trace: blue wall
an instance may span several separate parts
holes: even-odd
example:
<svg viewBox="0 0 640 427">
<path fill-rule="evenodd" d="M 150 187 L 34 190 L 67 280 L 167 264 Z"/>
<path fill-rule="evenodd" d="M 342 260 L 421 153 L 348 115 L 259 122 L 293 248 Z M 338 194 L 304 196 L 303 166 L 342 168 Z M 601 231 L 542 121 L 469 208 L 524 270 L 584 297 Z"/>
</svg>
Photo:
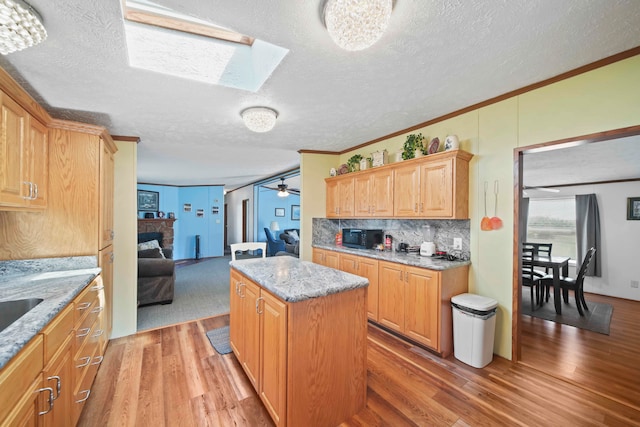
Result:
<svg viewBox="0 0 640 427">
<path fill-rule="evenodd" d="M 281 231 L 273 233 L 275 238 L 278 239 L 281 232 L 285 229 L 293 228 L 300 229 L 300 220 L 291 220 L 291 205 L 300 205 L 300 199 L 299 195 L 290 194 L 287 198 L 282 198 L 277 196 L 277 191 L 267 189 L 261 186 L 256 186 L 257 214 L 257 235 L 258 241 L 267 241 L 264 229 L 265 227 L 269 228 L 272 221 L 277 221 Z M 275 217 L 275 208 L 284 208 L 285 212 L 285 217 Z"/>
<path fill-rule="evenodd" d="M 174 212 L 176 220 L 174 224 L 174 259 L 191 259 L 195 257 L 195 236 L 200 235 L 200 258 L 223 256 L 224 252 L 223 244 L 224 234 L 224 195 L 222 186 L 208 186 L 180 187 L 140 184 L 136 187 L 139 189 L 159 192 L 159 207 L 166 215 L 170 212 Z M 184 204 L 191 204 L 191 212 L 184 212 Z M 197 213 L 199 209 L 203 209 L 203 216 L 198 218 Z M 218 208 L 218 214 L 211 213 L 213 206 Z M 139 217 L 143 217 L 145 213 L 139 212 Z"/>
</svg>

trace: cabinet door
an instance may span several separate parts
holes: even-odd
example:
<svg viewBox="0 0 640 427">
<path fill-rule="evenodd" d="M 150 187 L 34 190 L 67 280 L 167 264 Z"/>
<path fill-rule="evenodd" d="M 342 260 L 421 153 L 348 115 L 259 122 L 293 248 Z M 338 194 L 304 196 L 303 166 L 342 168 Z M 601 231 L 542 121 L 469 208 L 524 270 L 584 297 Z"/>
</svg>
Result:
<svg viewBox="0 0 640 427">
<path fill-rule="evenodd" d="M 30 141 L 30 155 L 28 172 L 29 180 L 33 182 L 34 188 L 33 199 L 29 201 L 29 207 L 46 208 L 48 201 L 49 160 L 48 155 L 48 131 L 46 127 L 36 120 L 31 117 L 30 124 L 30 132 L 29 137 Z"/>
<path fill-rule="evenodd" d="M 327 218 L 338 217 L 339 200 L 338 185 L 338 179 L 333 179 L 326 181 L 326 214 Z"/>
<path fill-rule="evenodd" d="M 27 112 L 8 96 L 0 91 L 0 205 L 12 207 L 25 207 L 31 190 L 26 177 L 28 166 L 29 148 L 27 131 L 29 120 L 29 116 Z"/>
<path fill-rule="evenodd" d="M 383 261 L 379 261 L 379 295 L 378 318 L 381 325 L 388 327 L 399 332 L 403 332 L 404 322 L 404 317 L 405 281 L 404 274 L 405 270 L 401 265 Z"/>
<path fill-rule="evenodd" d="M 285 416 L 286 400 L 287 335 L 286 310 L 286 304 L 262 289 L 259 309 L 261 320 L 261 345 L 260 384 L 259 393 L 268 411 L 277 425 L 282 425 L 282 421 Z"/>
<path fill-rule="evenodd" d="M 338 269 L 339 269 L 339 253 L 332 251 L 325 251 L 324 260 L 324 265 L 331 268 Z"/>
<path fill-rule="evenodd" d="M 338 182 L 338 189 L 339 201 L 338 216 L 342 218 L 347 217 L 354 217 L 354 178 L 341 178 Z"/>
<path fill-rule="evenodd" d="M 368 317 L 374 321 L 378 321 L 379 311 L 378 305 L 379 303 L 379 283 L 378 276 L 379 262 L 373 259 L 362 257 L 358 257 L 358 264 L 357 275 L 365 277 L 369 280 L 369 285 L 367 289 L 367 298 L 368 304 L 367 308 L 368 312 Z"/>
<path fill-rule="evenodd" d="M 99 225 L 100 233 L 99 249 L 102 249 L 112 244 L 114 236 L 113 223 L 114 187 L 114 160 L 113 153 L 101 137 L 100 142 L 100 217 Z"/>
<path fill-rule="evenodd" d="M 372 208 L 371 212 L 373 216 L 380 217 L 392 217 L 394 214 L 394 207 L 393 202 L 394 200 L 393 169 L 386 169 L 384 170 L 375 172 L 370 175 L 371 189 L 371 202 Z"/>
<path fill-rule="evenodd" d="M 367 173 L 358 175 L 354 179 L 354 190 L 355 194 L 354 207 L 354 215 L 357 217 L 366 217 L 372 215 L 373 207 L 372 191 L 373 191 L 371 178 L 373 174 Z"/>
<path fill-rule="evenodd" d="M 245 279 L 243 288 L 244 294 L 243 302 L 244 308 L 244 357 L 241 361 L 243 367 L 249 379 L 253 385 L 254 389 L 258 390 L 260 374 L 259 368 L 260 366 L 260 318 L 257 308 L 258 299 L 260 296 L 260 288 L 251 281 Z"/>
<path fill-rule="evenodd" d="M 317 248 L 313 248 L 312 255 L 312 262 L 320 265 L 324 265 L 324 256 L 326 251 Z"/>
<path fill-rule="evenodd" d="M 417 165 L 409 165 L 396 168 L 394 171 L 393 183 L 394 187 L 394 194 L 393 198 L 394 208 L 394 215 L 401 217 L 414 217 L 419 216 L 420 192 L 420 167 Z"/>
<path fill-rule="evenodd" d="M 453 180 L 453 158 L 424 164 L 421 169 L 421 189 L 422 203 L 420 206 L 421 216 L 449 218 L 453 216 L 453 203 L 454 199 Z"/>
<path fill-rule="evenodd" d="M 10 414 L 2 421 L 2 426 L 20 427 L 33 427 L 40 426 L 41 418 L 40 412 L 44 412 L 49 407 L 48 400 L 49 392 L 41 389 L 42 381 L 42 374 L 40 374 L 33 383 L 29 386 L 28 390 L 21 398 L 12 410 Z"/>
<path fill-rule="evenodd" d="M 438 350 L 438 339 L 439 273 L 434 271 L 411 267 L 406 267 L 407 275 L 407 283 L 405 297 L 405 323 L 404 334 L 408 337 Z"/>
<path fill-rule="evenodd" d="M 230 335 L 230 345 L 238 360 L 242 362 L 244 355 L 244 348 L 243 344 L 244 340 L 244 328 L 243 324 L 244 318 L 244 308 L 242 294 L 244 291 L 242 283 L 243 276 L 235 270 L 231 268 L 230 277 L 230 327 L 229 331 Z"/>
<path fill-rule="evenodd" d="M 72 415 L 73 384 L 72 380 L 73 376 L 72 339 L 72 335 L 69 336 L 54 358 L 50 362 L 43 372 L 45 387 L 49 387 L 53 389 L 54 397 L 54 402 L 53 409 L 43 417 L 44 425 L 54 427 L 68 425 Z"/>
</svg>

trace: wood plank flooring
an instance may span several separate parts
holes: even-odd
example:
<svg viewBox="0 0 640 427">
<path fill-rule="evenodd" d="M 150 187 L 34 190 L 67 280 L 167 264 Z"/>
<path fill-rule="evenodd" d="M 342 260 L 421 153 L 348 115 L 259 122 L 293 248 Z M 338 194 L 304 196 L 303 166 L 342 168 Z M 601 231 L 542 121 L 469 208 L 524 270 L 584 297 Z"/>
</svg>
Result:
<svg viewBox="0 0 640 427">
<path fill-rule="evenodd" d="M 567 380 L 547 374 L 524 364 L 516 364 L 499 357 L 484 369 L 471 368 L 452 357 L 442 359 L 370 325 L 368 336 L 368 387 L 366 408 L 340 426 L 554 426 L 640 426 L 640 410 L 637 397 L 638 370 L 630 367 L 640 354 L 638 336 L 628 334 L 626 325 L 612 322 L 612 339 L 635 339 L 630 349 L 635 355 L 609 356 L 621 349 L 621 344 L 609 343 L 603 350 L 601 341 L 577 346 L 580 353 L 589 353 L 597 362 L 594 367 L 577 367 L 583 364 L 571 349 L 581 338 L 559 338 L 556 326 L 538 325 L 533 321 L 525 326 L 527 340 L 537 335 L 548 341 L 541 344 L 528 343 L 525 353 L 530 360 L 539 359 L 545 370 L 560 368 L 574 376 Z M 84 426 L 273 426 L 272 422 L 233 354 L 221 356 L 214 351 L 205 335 L 207 330 L 228 324 L 228 314 L 137 334 L 111 341 L 79 423 Z M 617 388 L 608 386 L 604 371 L 624 379 Z M 613 319 L 623 318 L 625 308 L 616 306 Z M 551 356 L 559 351 L 567 351 L 565 356 Z M 591 389 L 577 385 L 584 380 Z M 640 315 L 628 312 L 629 317 L 637 319 Z M 631 360 L 623 363 L 625 356 Z"/>
</svg>

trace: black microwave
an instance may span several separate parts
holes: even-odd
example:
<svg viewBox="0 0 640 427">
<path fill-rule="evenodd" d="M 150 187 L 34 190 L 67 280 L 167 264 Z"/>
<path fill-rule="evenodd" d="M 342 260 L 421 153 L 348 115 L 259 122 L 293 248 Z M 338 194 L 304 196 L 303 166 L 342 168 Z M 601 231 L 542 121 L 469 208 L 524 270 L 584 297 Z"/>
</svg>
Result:
<svg viewBox="0 0 640 427">
<path fill-rule="evenodd" d="M 346 247 L 361 249 L 372 249 L 375 245 L 383 243 L 383 231 L 378 229 L 366 229 L 344 228 L 342 231 L 342 245 Z"/>
</svg>

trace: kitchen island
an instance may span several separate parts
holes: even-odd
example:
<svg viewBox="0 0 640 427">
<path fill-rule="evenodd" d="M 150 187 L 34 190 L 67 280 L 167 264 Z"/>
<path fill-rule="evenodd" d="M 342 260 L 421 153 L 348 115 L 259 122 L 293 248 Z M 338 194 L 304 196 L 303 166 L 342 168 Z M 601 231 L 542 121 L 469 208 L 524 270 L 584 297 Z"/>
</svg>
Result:
<svg viewBox="0 0 640 427">
<path fill-rule="evenodd" d="M 350 418 L 364 408 L 366 400 L 367 279 L 291 257 L 273 257 L 232 261 L 230 285 L 230 341 L 234 353 L 277 426 L 335 426 Z"/>
</svg>

